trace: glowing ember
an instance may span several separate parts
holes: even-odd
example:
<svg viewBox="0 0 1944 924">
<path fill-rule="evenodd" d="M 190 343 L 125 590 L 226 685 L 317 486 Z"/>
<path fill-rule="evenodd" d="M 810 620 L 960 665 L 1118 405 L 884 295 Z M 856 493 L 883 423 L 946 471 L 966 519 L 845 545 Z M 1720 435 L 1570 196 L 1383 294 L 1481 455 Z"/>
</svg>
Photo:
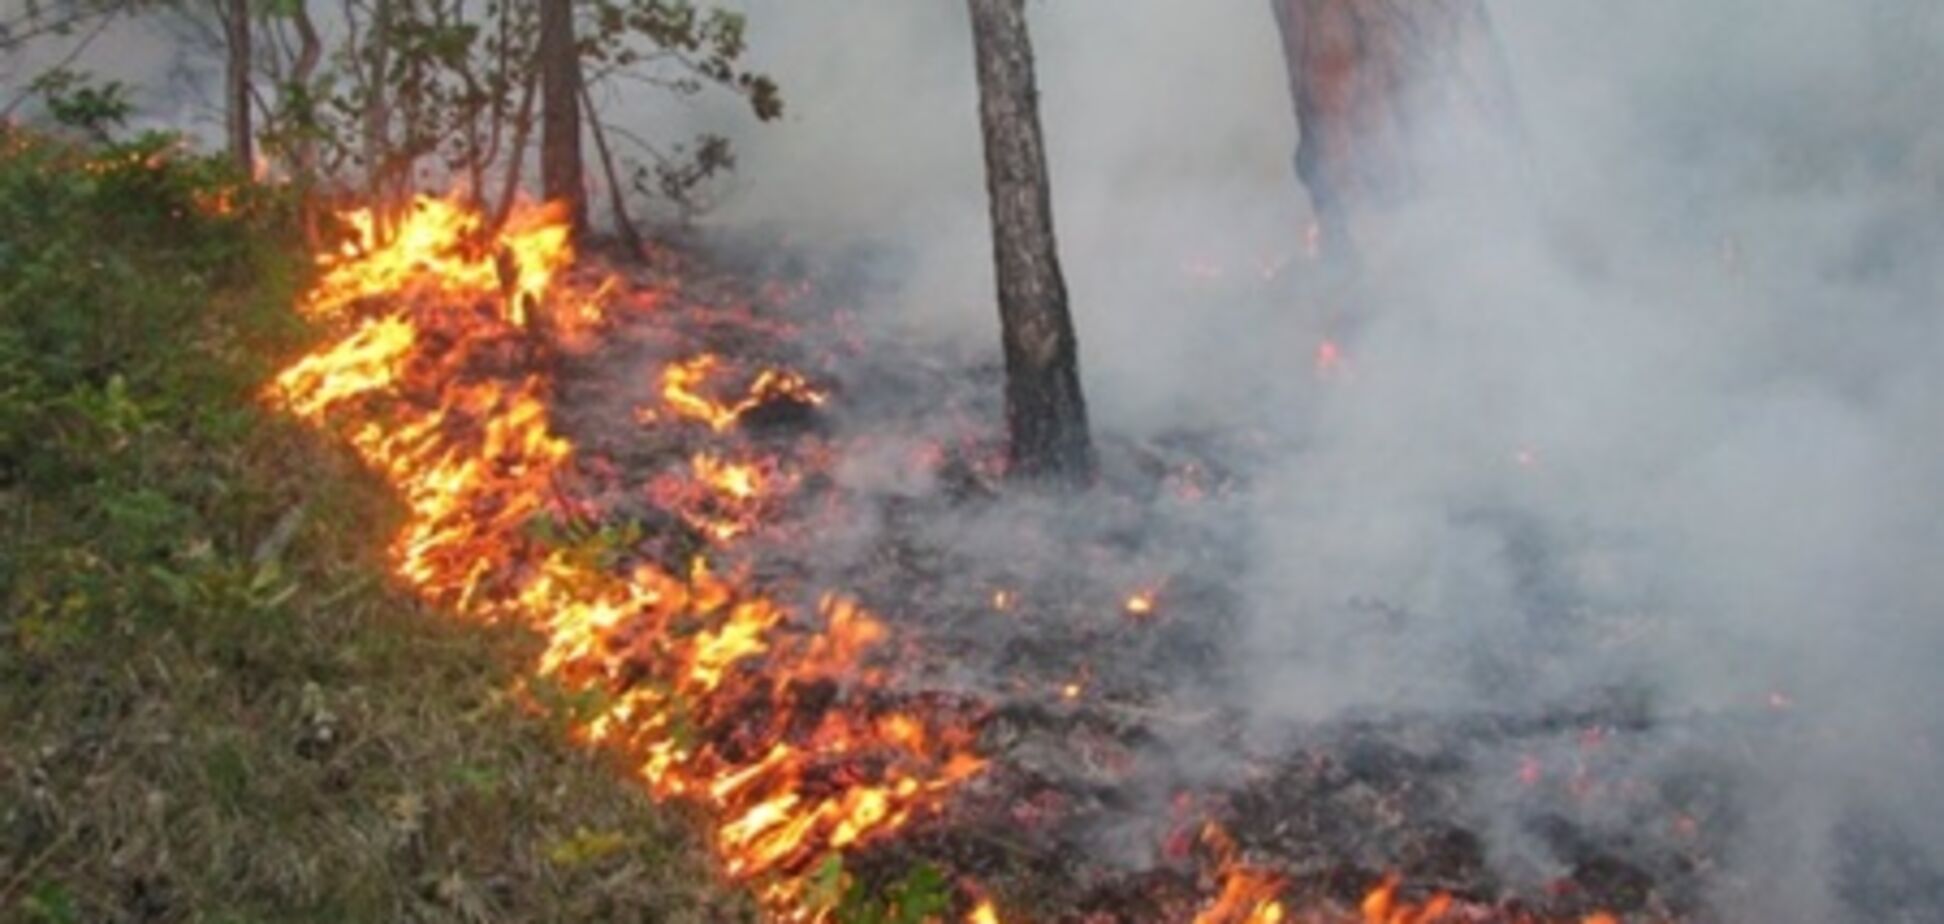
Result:
<svg viewBox="0 0 1944 924">
<path fill-rule="evenodd" d="M 1345 371 L 1345 358 L 1339 344 L 1332 340 L 1327 339 L 1320 342 L 1315 350 L 1314 366 L 1315 374 L 1321 378 L 1328 378 L 1340 375 Z"/>
</svg>

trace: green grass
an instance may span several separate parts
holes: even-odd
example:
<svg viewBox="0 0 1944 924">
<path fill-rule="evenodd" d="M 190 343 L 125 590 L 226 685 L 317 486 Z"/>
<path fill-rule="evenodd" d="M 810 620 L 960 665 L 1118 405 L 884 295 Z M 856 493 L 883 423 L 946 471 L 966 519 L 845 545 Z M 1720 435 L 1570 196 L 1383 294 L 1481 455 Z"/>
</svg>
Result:
<svg viewBox="0 0 1944 924">
<path fill-rule="evenodd" d="M 747 902 L 719 892 L 682 820 L 655 806 L 602 759 L 572 749 L 554 718 L 507 691 L 533 655 L 530 638 L 452 622 L 398 595 L 384 578 L 382 551 L 398 516 L 390 498 L 341 451 L 254 401 L 262 382 L 311 338 L 290 308 L 304 273 L 287 202 L 155 137 L 109 151 L 82 151 L 0 128 L 0 695 L 0 921 L 721 921 L 747 918 Z"/>
</svg>

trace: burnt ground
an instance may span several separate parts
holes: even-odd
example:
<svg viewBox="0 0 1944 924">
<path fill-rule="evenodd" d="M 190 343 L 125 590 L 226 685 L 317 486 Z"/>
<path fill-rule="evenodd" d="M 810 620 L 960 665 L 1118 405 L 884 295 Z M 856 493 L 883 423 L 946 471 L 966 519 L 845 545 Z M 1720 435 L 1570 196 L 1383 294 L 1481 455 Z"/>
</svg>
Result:
<svg viewBox="0 0 1944 924">
<path fill-rule="evenodd" d="M 1257 562 L 1231 512 L 1246 500 L 1251 469 L 1278 450 L 1260 433 L 1205 432 L 1101 438 L 1102 480 L 1082 497 L 1045 497 L 1002 482 L 998 367 L 986 358 L 879 339 L 850 312 L 860 287 L 842 280 L 823 289 L 797 282 L 741 287 L 732 278 L 779 278 L 775 265 L 711 270 L 674 258 L 636 280 L 669 293 L 560 369 L 560 424 L 583 450 L 586 490 L 603 517 L 641 525 L 641 553 L 677 563 L 711 542 L 644 487 L 684 471 L 698 438 L 692 428 L 639 426 L 633 409 L 651 399 L 662 365 L 708 351 L 730 360 L 719 386 L 731 397 L 767 364 L 796 368 L 830 395 L 822 406 L 776 400 L 744 415 L 733 438 L 748 456 L 766 458 L 794 487 L 764 502 L 757 533 L 724 553 L 780 597 L 808 600 L 827 588 L 854 594 L 899 629 L 899 696 L 974 715 L 992 769 L 966 788 L 948 813 L 856 858 L 856 870 L 890 880 L 915 862 L 931 862 L 1037 920 L 1187 920 L 1220 886 L 1203 827 L 1220 824 L 1249 864 L 1281 875 L 1291 907 L 1347 915 L 1387 873 L 1401 875 L 1406 897 L 1450 893 L 1475 920 L 1572 920 L 1601 909 L 1639 920 L 1735 920 L 1736 897 L 1758 887 L 1723 872 L 1752 798 L 1736 781 L 1806 731 L 1787 709 L 1718 714 L 1682 711 L 1628 686 L 1587 689 L 1572 699 L 1498 711 L 1360 712 L 1267 730 L 1249 723 L 1228 665 L 1245 601 L 1236 586 Z M 1922 920 L 1944 905 L 1944 881 L 1879 826 L 1859 822 L 1845 837 L 1857 846 L 1845 896 L 1863 920 Z M 1382 600 L 1354 602 L 1375 624 L 1409 621 Z"/>
</svg>

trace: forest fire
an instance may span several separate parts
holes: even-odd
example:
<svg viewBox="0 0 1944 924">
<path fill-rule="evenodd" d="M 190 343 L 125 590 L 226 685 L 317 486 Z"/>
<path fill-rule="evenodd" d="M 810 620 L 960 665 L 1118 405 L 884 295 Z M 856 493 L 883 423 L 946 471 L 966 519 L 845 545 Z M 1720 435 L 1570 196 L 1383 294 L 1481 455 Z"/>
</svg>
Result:
<svg viewBox="0 0 1944 924">
<path fill-rule="evenodd" d="M 685 448 L 641 492 L 659 509 L 707 541 L 698 551 L 646 554 L 574 492 L 583 479 L 577 447 L 555 423 L 553 363 L 537 361 L 534 327 L 584 326 L 624 310 L 678 313 L 660 296 L 624 300 L 618 278 L 562 275 L 574 258 L 557 216 L 544 209 L 518 212 L 496 240 L 481 242 L 486 220 L 452 201 L 419 200 L 385 237 L 368 211 L 347 216 L 355 241 L 322 261 L 324 273 L 305 310 L 342 334 L 278 375 L 267 396 L 274 405 L 346 439 L 363 460 L 390 480 L 409 513 L 391 551 L 397 576 L 425 600 L 466 617 L 530 626 L 545 642 L 534 682 L 566 687 L 599 703 L 574 730 L 579 740 L 626 756 L 655 796 L 699 802 L 713 817 L 712 843 L 726 875 L 748 884 L 779 920 L 825 920 L 832 912 L 810 883 L 819 863 L 888 841 L 918 823 L 945 818 L 956 790 L 991 768 L 979 745 L 982 705 L 974 700 L 903 693 L 897 666 L 916 643 L 840 587 L 824 587 L 807 597 L 754 580 L 742 545 L 801 481 L 793 467 L 828 460 L 827 451 L 791 461 L 756 446 L 742 430 L 751 414 L 780 404 L 813 409 L 828 398 L 801 373 L 705 351 L 661 364 L 651 402 L 634 408 L 633 421 Z M 1242 860 L 1234 838 L 1210 824 L 1202 837 L 1213 895 L 1186 913 L 1199 924 L 1360 921 L 1366 924 L 1426 924 L 1443 919 L 1453 900 L 1403 901 L 1394 878 L 1372 888 L 1358 911 L 1295 910 L 1283 874 Z M 1127 593 L 1120 607 L 1132 632 L 1157 617 L 1165 582 L 1155 581 Z M 1071 710 L 1089 710 L 1095 681 L 1084 666 L 1048 694 Z M 1020 589 L 983 590 L 978 606 L 1013 616 L 1024 611 Z M 997 907 L 975 890 L 961 896 L 971 920 L 999 921 Z"/>
<path fill-rule="evenodd" d="M 1936 121 L 1944 19 L 1908 2 L 1687 4 L 1392 2 L 851 4 L 26 0 L 0 19 L 0 413 L 0 725 L 0 919 L 775 920 L 816 924 L 1704 924 L 1715 921 L 1944 921 L 1944 782 L 1944 587 L 1927 566 L 1944 533 L 1938 438 L 1942 144 Z"/>
<path fill-rule="evenodd" d="M 270 400 L 307 421 L 343 434 L 364 460 L 392 480 L 410 515 L 393 549 L 397 574 L 423 597 L 469 616 L 529 624 L 547 639 L 540 673 L 610 699 L 579 731 L 588 740 L 638 756 L 641 774 L 658 795 L 702 797 L 719 815 L 715 843 L 731 876 L 774 880 L 764 891 L 784 914 L 797 891 L 790 884 L 815 857 L 883 837 L 930 810 L 983 766 L 957 717 L 881 711 L 865 694 L 886 679 L 870 659 L 889 642 L 883 624 L 847 597 L 828 593 L 811 614 L 758 594 L 734 574 L 718 576 L 705 556 L 677 569 L 642 560 L 604 569 L 534 536 L 535 522 L 574 522 L 580 511 L 558 491 L 574 462 L 574 447 L 551 428 L 548 379 L 522 368 L 527 305 L 541 305 L 554 275 L 572 259 L 564 227 L 547 210 L 520 211 L 490 249 L 476 245 L 484 219 L 447 200 L 420 200 L 385 238 L 368 210 L 346 216 L 357 239 L 324 261 L 325 275 L 306 305 L 310 315 L 347 324 L 345 336 L 291 365 L 275 382 Z M 719 433 L 771 395 L 821 401 L 801 378 L 778 370 L 760 374 L 744 400 L 719 405 L 691 391 L 723 361 L 704 356 L 666 370 L 668 419 L 698 419 Z M 693 473 L 733 503 L 755 502 L 771 483 L 755 466 L 698 452 Z M 709 532 L 725 542 L 739 534 L 726 526 Z"/>
</svg>

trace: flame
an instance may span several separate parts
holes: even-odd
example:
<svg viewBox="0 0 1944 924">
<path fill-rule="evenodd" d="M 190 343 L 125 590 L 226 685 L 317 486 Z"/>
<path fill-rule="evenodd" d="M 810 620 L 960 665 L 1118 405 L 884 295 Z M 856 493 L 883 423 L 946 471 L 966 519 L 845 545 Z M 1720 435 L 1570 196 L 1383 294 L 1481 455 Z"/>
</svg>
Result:
<svg viewBox="0 0 1944 924">
<path fill-rule="evenodd" d="M 1203 826 L 1199 839 L 1215 858 L 1222 884 L 1219 893 L 1194 919 L 1193 924 L 1280 924 L 1287 919 L 1287 910 L 1278 897 L 1287 883 L 1280 875 L 1246 864 L 1240 857 L 1241 850 L 1230 834 L 1220 826 L 1211 822 Z"/>
<path fill-rule="evenodd" d="M 362 300 L 435 301 L 457 310 L 466 303 L 485 301 L 499 305 L 507 321 L 523 325 L 525 306 L 541 301 L 552 278 L 573 261 L 569 227 L 557 205 L 516 209 L 504 229 L 491 236 L 486 218 L 455 195 L 447 198 L 417 197 L 390 230 L 376 209 L 358 208 L 340 216 L 353 236 L 338 251 L 319 260 L 324 273 L 299 308 L 309 317 L 326 320 L 341 317 Z"/>
<path fill-rule="evenodd" d="M 1421 906 L 1401 901 L 1397 894 L 1402 878 L 1391 874 L 1366 896 L 1360 906 L 1363 924 L 1431 924 L 1443 918 L 1451 910 L 1453 902 L 1450 896 L 1440 893 Z"/>
<path fill-rule="evenodd" d="M 351 241 L 320 260 L 322 276 L 300 305 L 304 314 L 342 333 L 275 376 L 265 394 L 270 404 L 340 437 L 395 489 L 407 516 L 390 549 L 394 572 L 417 595 L 463 616 L 530 626 L 545 642 L 534 670 L 554 684 L 599 694 L 603 704 L 573 730 L 577 739 L 628 755 L 654 795 L 696 799 L 713 813 L 713 846 L 729 875 L 762 881 L 757 891 L 786 917 L 815 858 L 877 842 L 943 805 L 952 790 L 984 769 L 968 719 L 942 707 L 910 712 L 888 709 L 890 628 L 855 599 L 834 592 L 808 613 L 764 594 L 741 573 L 718 574 L 706 556 L 674 569 L 648 560 L 606 565 L 540 538 L 535 522 L 574 523 L 584 515 L 559 490 L 576 465 L 576 448 L 552 424 L 553 381 L 544 374 L 505 372 L 532 342 L 532 312 L 598 325 L 620 282 L 612 277 L 584 287 L 561 278 L 574 259 L 566 225 L 554 209 L 520 208 L 500 231 L 456 198 L 420 198 L 389 226 L 370 208 L 344 214 Z M 677 500 L 706 500 L 714 538 L 726 543 L 748 532 L 768 501 L 791 485 L 775 464 L 724 446 L 698 450 L 689 458 L 691 479 Z M 665 369 L 662 403 L 651 420 L 701 420 L 718 439 L 749 411 L 779 397 L 816 405 L 825 399 L 800 374 L 761 369 L 742 396 L 726 403 L 704 396 L 704 386 L 730 364 L 706 353 Z"/>
<path fill-rule="evenodd" d="M 786 399 L 813 406 L 822 404 L 827 398 L 799 374 L 788 370 L 766 369 L 760 371 L 742 397 L 732 402 L 720 401 L 703 394 L 702 386 L 724 366 L 723 358 L 711 353 L 705 353 L 667 366 L 662 372 L 661 397 L 668 410 L 679 417 L 703 423 L 719 434 L 732 429 L 745 414 L 770 402 Z"/>
</svg>

